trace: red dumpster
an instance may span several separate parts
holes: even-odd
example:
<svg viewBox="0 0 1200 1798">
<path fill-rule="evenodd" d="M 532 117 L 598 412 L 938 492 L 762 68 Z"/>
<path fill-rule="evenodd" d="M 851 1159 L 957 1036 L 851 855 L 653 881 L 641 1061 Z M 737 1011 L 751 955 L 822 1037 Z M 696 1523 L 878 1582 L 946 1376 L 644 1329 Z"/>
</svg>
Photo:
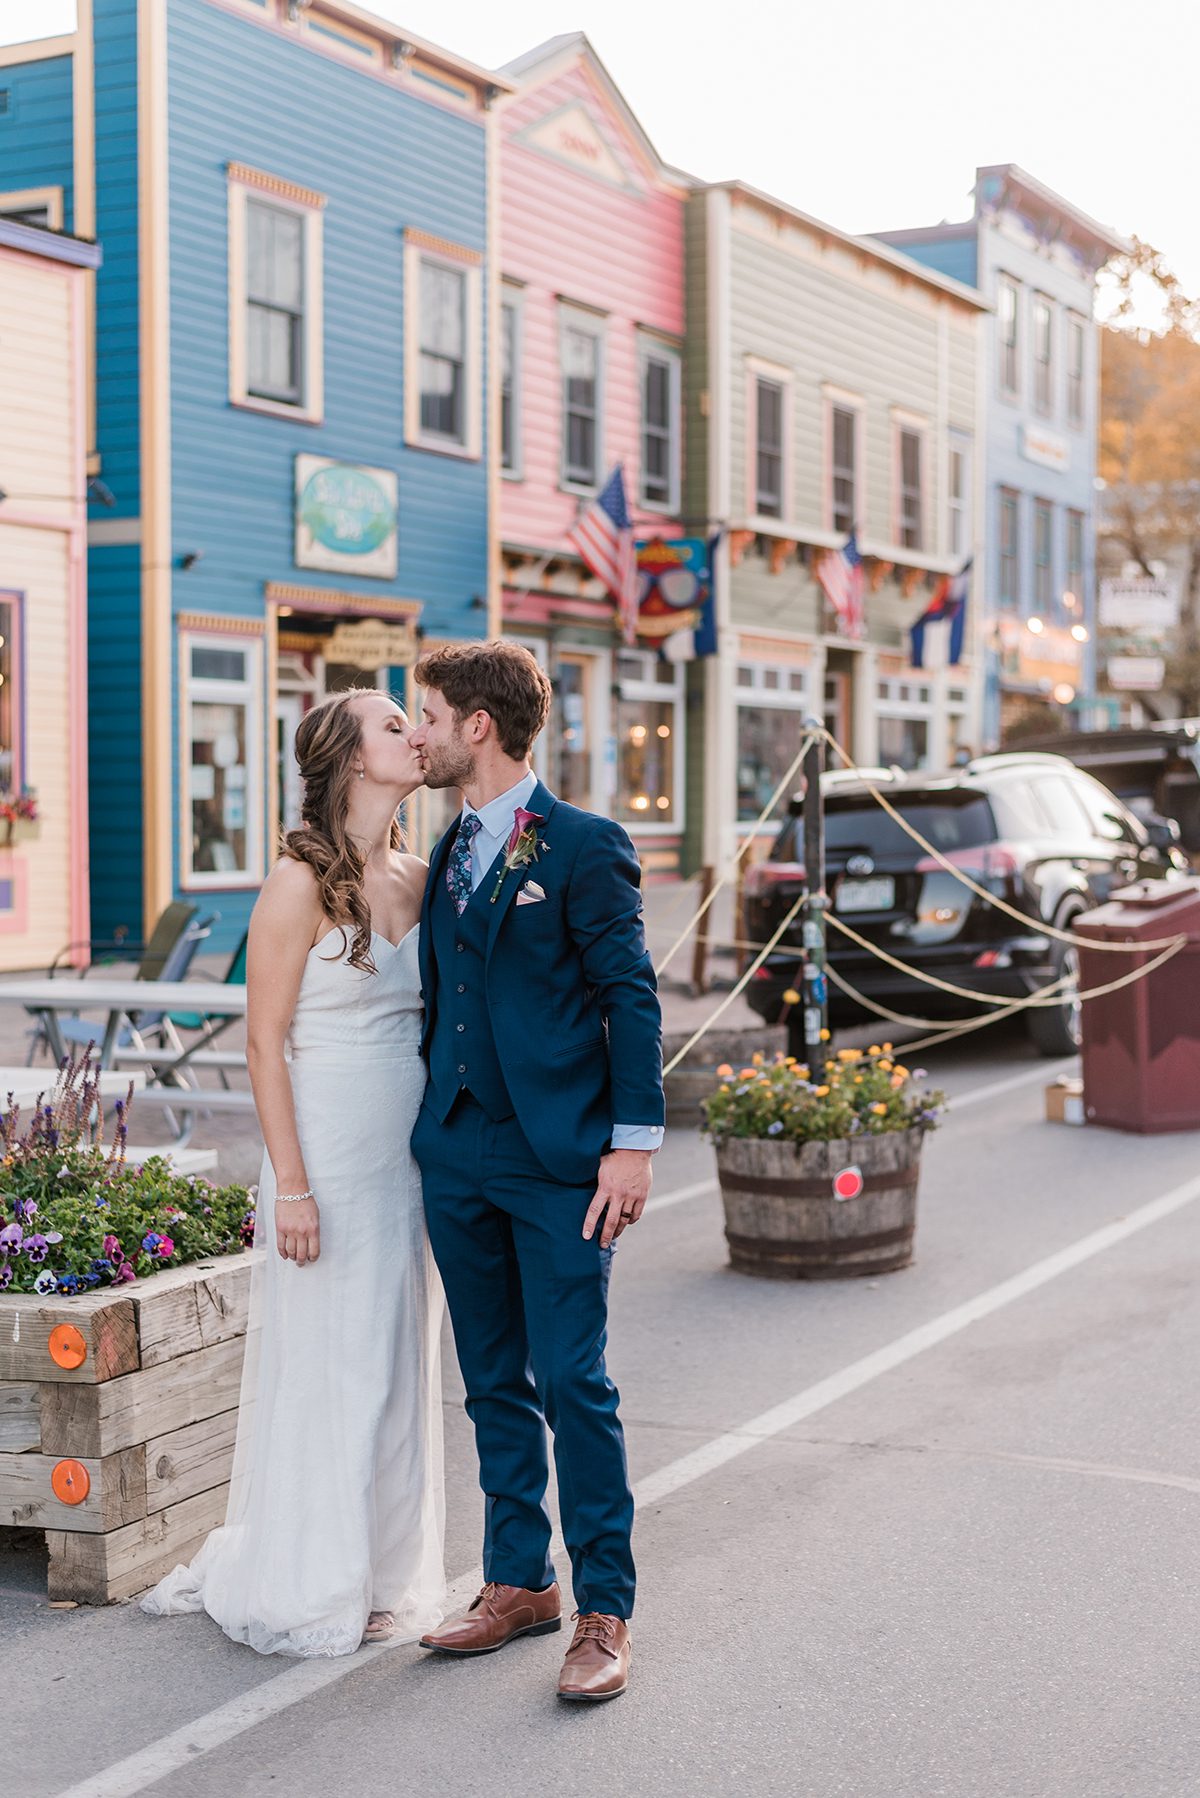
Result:
<svg viewBox="0 0 1200 1798">
<path fill-rule="evenodd" d="M 1104 905 L 1073 921 L 1073 932 L 1098 942 L 1149 943 L 1184 935 L 1188 944 L 1151 974 L 1082 1006 L 1084 1108 L 1087 1122 L 1143 1133 L 1200 1128 L 1200 877 L 1176 882 L 1149 880 L 1119 891 Z M 1080 989 L 1086 993 L 1153 961 L 1160 949 L 1125 955 L 1088 948 L 1080 950 Z"/>
</svg>

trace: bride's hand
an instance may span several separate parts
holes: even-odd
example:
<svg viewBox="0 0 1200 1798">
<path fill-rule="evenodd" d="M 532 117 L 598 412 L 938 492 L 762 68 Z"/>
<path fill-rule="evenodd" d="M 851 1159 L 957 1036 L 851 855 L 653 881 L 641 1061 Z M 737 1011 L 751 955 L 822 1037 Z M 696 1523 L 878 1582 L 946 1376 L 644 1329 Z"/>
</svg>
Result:
<svg viewBox="0 0 1200 1798">
<path fill-rule="evenodd" d="M 320 1251 L 320 1231 L 319 1210 L 315 1199 L 298 1200 L 277 1200 L 275 1204 L 275 1222 L 278 1251 L 282 1258 L 294 1260 L 299 1265 L 318 1260 Z"/>
</svg>

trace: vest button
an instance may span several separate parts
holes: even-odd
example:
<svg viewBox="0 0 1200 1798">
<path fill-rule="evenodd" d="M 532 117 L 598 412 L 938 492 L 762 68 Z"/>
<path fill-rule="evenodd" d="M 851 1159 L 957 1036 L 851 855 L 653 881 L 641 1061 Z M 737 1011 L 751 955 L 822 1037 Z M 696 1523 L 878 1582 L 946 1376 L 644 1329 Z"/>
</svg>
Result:
<svg viewBox="0 0 1200 1798">
<path fill-rule="evenodd" d="M 457 990 L 459 994 L 464 994 L 467 989 L 465 984 L 459 984 Z"/>
<path fill-rule="evenodd" d="M 461 941 L 456 944 L 457 953 L 463 953 L 465 950 L 465 946 Z"/>
<path fill-rule="evenodd" d="M 458 1064 L 458 1072 L 461 1074 L 465 1074 L 467 1072 L 467 1068 L 466 1064 Z"/>
<path fill-rule="evenodd" d="M 460 1022 L 456 1027 L 459 1034 L 465 1032 L 465 1024 Z"/>
</svg>

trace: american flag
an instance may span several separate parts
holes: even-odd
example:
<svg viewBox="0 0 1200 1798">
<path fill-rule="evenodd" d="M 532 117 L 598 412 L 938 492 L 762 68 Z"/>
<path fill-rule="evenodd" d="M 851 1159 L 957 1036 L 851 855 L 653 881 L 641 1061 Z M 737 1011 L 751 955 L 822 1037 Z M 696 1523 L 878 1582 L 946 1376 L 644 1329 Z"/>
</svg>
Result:
<svg viewBox="0 0 1200 1798">
<path fill-rule="evenodd" d="M 640 586 L 633 526 L 627 508 L 622 465 L 617 463 L 604 487 L 567 533 L 567 540 L 578 552 L 590 570 L 602 581 L 615 602 L 625 644 L 636 642 Z"/>
<path fill-rule="evenodd" d="M 838 619 L 841 633 L 849 638 L 862 639 L 866 633 L 864 598 L 864 572 L 855 534 L 852 530 L 842 549 L 828 551 L 822 555 L 816 570 L 817 577 Z"/>
</svg>

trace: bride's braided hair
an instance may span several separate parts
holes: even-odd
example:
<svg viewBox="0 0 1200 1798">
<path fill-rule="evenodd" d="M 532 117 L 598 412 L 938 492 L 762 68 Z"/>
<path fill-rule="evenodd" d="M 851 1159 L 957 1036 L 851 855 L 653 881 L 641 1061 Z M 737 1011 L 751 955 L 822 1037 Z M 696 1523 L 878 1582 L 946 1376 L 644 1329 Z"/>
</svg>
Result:
<svg viewBox="0 0 1200 1798">
<path fill-rule="evenodd" d="M 372 937 L 371 914 L 364 887 L 364 858 L 345 830 L 354 758 L 361 744 L 362 722 L 351 701 L 372 689 L 349 689 L 308 710 L 296 730 L 295 755 L 304 784 L 300 828 L 285 833 L 281 852 L 310 867 L 317 881 L 321 906 L 329 920 L 342 929 L 343 950 L 347 935 L 351 938 L 349 965 L 367 972 L 377 972 L 371 951 Z M 402 850 L 404 841 L 398 818 L 391 825 L 390 848 Z"/>
</svg>

